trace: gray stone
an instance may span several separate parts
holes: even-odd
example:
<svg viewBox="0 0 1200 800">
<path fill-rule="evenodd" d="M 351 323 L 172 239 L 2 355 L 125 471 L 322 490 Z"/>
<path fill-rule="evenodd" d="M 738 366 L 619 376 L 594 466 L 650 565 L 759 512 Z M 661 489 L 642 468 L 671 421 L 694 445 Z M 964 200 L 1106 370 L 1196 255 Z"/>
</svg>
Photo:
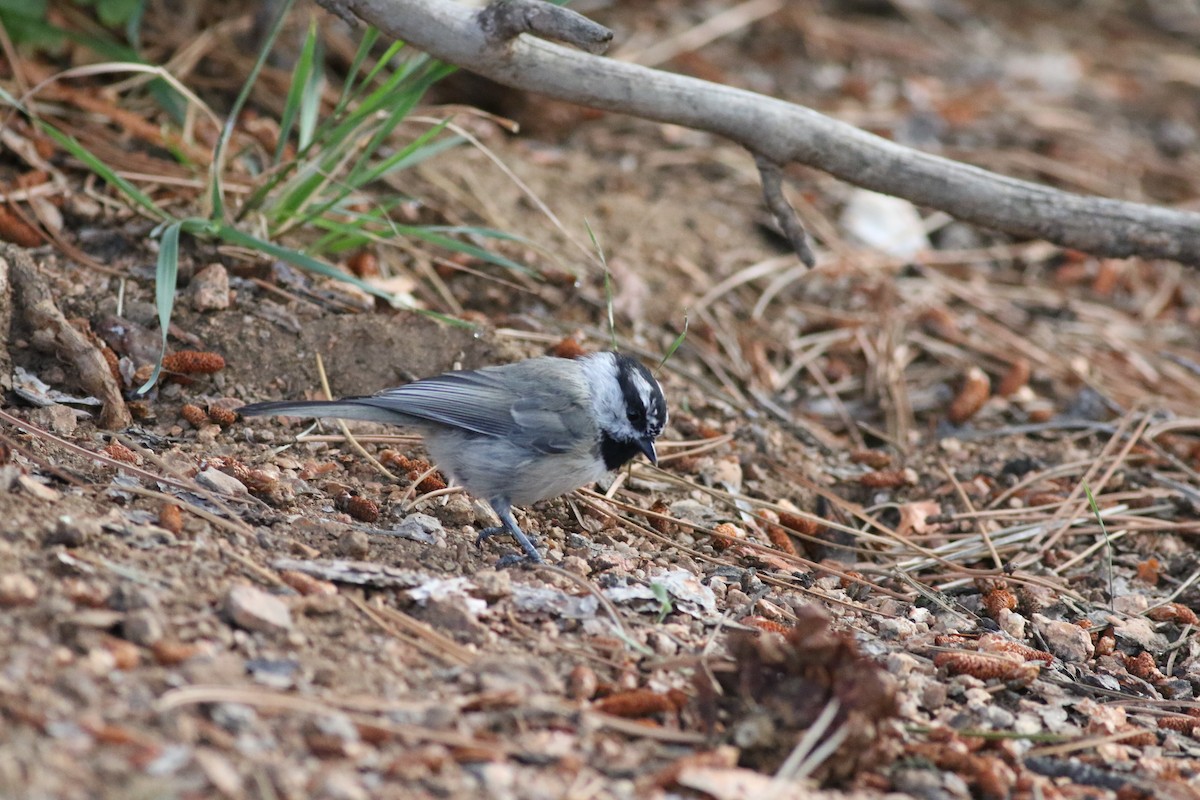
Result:
<svg viewBox="0 0 1200 800">
<path fill-rule="evenodd" d="M 370 542 L 368 535 L 360 530 L 350 530 L 343 533 L 339 538 L 336 548 L 337 555 L 347 558 L 357 560 L 364 559 L 369 554 Z"/>
<path fill-rule="evenodd" d="M 138 645 L 150 646 L 162 640 L 164 633 L 164 626 L 158 614 L 149 608 L 141 608 L 127 614 L 122 623 L 121 629 L 123 638 Z"/>
<path fill-rule="evenodd" d="M 1076 625 L 1064 621 L 1051 619 L 1043 615 L 1035 613 L 1032 618 L 1035 628 L 1045 641 L 1050 652 L 1067 662 L 1079 663 L 1087 661 L 1094 653 L 1094 647 L 1087 631 Z"/>
<path fill-rule="evenodd" d="M 90 540 L 99 536 L 101 529 L 100 521 L 90 518 L 77 518 L 71 515 L 63 515 L 58 518 L 54 531 L 45 538 L 45 545 L 61 545 L 72 548 L 83 546 Z"/>
</svg>

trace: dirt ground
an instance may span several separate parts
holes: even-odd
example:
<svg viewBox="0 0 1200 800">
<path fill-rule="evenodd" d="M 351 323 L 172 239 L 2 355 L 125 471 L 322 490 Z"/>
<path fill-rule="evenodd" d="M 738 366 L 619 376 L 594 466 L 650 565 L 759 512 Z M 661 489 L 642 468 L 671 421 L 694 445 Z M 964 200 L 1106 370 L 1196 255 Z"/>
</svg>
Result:
<svg viewBox="0 0 1200 800">
<path fill-rule="evenodd" d="M 762 206 L 754 163 L 743 151 L 710 136 L 549 103 L 459 77 L 437 89 L 437 102 L 473 102 L 523 123 L 522 135 L 471 127 L 525 187 L 473 146 L 421 166 L 406 190 L 448 221 L 485 225 L 526 238 L 500 247 L 541 277 L 401 264 L 420 303 L 470 321 L 469 328 L 378 305 L 346 287 L 189 242 L 169 347 L 223 356 L 215 374 L 172 375 L 133 409 L 135 425 L 118 436 L 98 428 L 87 405 L 32 406 L 27 394 L 7 393 L 0 479 L 0 798 L 746 797 L 1200 797 L 1200 618 L 1200 419 L 1200 277 L 1192 266 L 1103 259 L 971 228 L 926 209 L 915 219 L 928 244 L 909 256 L 862 244 L 844 211 L 863 197 L 811 170 L 789 169 L 789 193 L 818 242 L 818 269 L 802 275 Z M 900 141 L 1069 190 L 1193 208 L 1200 202 L 1200 18 L 1187 3 L 791 3 L 663 66 L 787 98 Z M 442 488 L 416 440 L 371 424 L 351 424 L 375 465 L 345 442 L 337 425 L 229 415 L 242 402 L 320 395 L 319 355 L 334 394 L 362 394 L 436 372 L 609 344 L 606 285 L 585 232 L 588 221 L 609 260 L 617 340 L 653 366 L 688 322 L 688 338 L 660 373 L 672 414 L 657 469 L 639 462 L 608 485 L 518 511 L 521 526 L 537 535 L 551 568 L 494 568 L 512 544 L 500 536 L 477 548 L 474 533 L 492 523 L 485 506 Z M 150 227 L 110 209 L 75 211 L 67 219 L 72 241 L 113 270 L 101 274 L 44 247 L 32 253 L 67 319 L 81 320 L 132 365 L 157 339 Z M 734 3 L 609 4 L 596 12 L 631 59 Z M 69 396 L 81 397 L 77 373 L 16 319 L 5 347 L 15 366 Z M 199 271 L 217 262 L 231 275 L 228 308 L 197 310 Z"/>
</svg>

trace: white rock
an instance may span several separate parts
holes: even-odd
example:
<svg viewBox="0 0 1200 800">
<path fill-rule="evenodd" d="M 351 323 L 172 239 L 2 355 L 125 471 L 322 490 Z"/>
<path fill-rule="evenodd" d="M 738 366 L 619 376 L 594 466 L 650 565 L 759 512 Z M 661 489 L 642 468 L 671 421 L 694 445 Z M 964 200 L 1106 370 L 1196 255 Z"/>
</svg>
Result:
<svg viewBox="0 0 1200 800">
<path fill-rule="evenodd" d="M 840 225 L 851 237 L 860 243 L 900 259 L 908 259 L 931 247 L 921 217 L 915 206 L 902 199 L 860 189 L 854 191 L 841 214 Z"/>
</svg>

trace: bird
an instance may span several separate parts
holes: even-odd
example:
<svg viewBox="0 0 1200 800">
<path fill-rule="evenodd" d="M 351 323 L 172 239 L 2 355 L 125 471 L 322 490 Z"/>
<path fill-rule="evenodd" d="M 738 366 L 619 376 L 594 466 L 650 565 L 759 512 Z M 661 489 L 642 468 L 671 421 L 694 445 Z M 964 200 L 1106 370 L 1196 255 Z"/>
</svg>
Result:
<svg viewBox="0 0 1200 800">
<path fill-rule="evenodd" d="M 537 357 L 507 364 L 440 374 L 368 395 L 328 401 L 284 401 L 253 403 L 237 409 L 242 416 L 269 415 L 360 420 L 404 426 L 421 433 L 432 460 L 468 493 L 488 502 L 502 524 L 479 532 L 478 543 L 507 530 L 525 553 L 501 558 L 501 566 L 522 561 L 541 563 L 539 550 L 513 517 L 512 508 L 555 497 L 600 480 L 640 454 L 657 465 L 655 442 L 668 422 L 667 404 L 659 382 L 645 365 L 626 354 L 603 350 L 577 358 Z"/>
</svg>

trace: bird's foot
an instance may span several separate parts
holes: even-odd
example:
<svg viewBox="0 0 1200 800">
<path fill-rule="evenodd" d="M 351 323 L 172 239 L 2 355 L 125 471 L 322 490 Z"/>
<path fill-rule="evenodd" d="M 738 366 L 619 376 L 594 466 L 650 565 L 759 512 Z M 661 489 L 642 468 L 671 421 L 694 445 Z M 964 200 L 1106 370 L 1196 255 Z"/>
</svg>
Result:
<svg viewBox="0 0 1200 800">
<path fill-rule="evenodd" d="M 531 566 L 543 563 L 541 557 L 535 552 L 531 554 L 510 553 L 498 559 L 495 565 L 495 569 L 502 569 L 517 566 Z"/>
<path fill-rule="evenodd" d="M 534 537 L 523 532 L 516 533 L 504 526 L 493 526 L 480 531 L 477 536 L 476 544 L 481 547 L 486 539 L 496 535 L 505 533 L 512 534 L 524 551 L 524 554 L 512 553 L 499 559 L 496 565 L 497 568 L 504 568 L 520 564 L 535 564 L 542 563 L 542 558 L 536 547 Z"/>
<path fill-rule="evenodd" d="M 485 528 L 478 533 L 476 541 L 477 546 L 482 546 L 485 540 L 493 536 L 510 532 L 504 525 Z"/>
</svg>

